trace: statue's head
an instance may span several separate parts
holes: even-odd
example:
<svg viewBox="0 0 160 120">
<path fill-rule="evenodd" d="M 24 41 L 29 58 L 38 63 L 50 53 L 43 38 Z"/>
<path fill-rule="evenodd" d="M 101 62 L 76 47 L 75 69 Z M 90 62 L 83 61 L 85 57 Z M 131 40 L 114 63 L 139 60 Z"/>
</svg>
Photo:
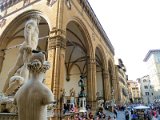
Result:
<svg viewBox="0 0 160 120">
<path fill-rule="evenodd" d="M 34 50 L 31 58 L 30 59 L 29 64 L 28 62 L 28 67 L 29 71 L 40 73 L 41 72 L 45 73 L 50 67 L 50 63 L 47 61 L 45 61 L 46 57 L 45 58 L 45 53 L 40 51 L 36 51 Z"/>
<path fill-rule="evenodd" d="M 33 13 L 35 14 L 31 14 L 30 17 L 30 19 L 34 19 L 38 22 L 36 23 L 39 24 L 41 19 L 40 15 Z"/>
</svg>

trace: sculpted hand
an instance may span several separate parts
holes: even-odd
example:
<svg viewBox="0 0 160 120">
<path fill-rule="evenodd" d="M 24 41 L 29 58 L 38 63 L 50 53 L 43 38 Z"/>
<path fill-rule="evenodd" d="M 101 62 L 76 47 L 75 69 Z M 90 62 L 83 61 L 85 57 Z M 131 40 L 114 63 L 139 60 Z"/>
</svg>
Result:
<svg viewBox="0 0 160 120">
<path fill-rule="evenodd" d="M 27 53 L 32 53 L 32 47 L 29 45 L 28 45 L 23 49 L 25 49 Z"/>
<path fill-rule="evenodd" d="M 43 66 L 44 71 L 47 71 L 50 67 L 51 66 L 49 62 L 48 61 L 44 61 Z"/>
</svg>

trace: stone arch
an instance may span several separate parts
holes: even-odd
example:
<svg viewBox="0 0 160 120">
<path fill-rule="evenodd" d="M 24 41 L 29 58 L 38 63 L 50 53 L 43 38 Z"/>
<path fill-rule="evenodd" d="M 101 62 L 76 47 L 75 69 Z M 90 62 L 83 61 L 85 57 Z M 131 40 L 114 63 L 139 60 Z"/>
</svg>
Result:
<svg viewBox="0 0 160 120">
<path fill-rule="evenodd" d="M 100 57 L 102 58 L 103 70 L 105 70 L 106 72 L 107 68 L 107 63 L 106 62 L 107 60 L 106 55 L 104 51 L 102 46 L 99 44 L 96 46 L 95 52 L 97 48 L 98 51 L 99 49 Z"/>
<path fill-rule="evenodd" d="M 68 21 L 66 26 L 71 22 L 73 22 L 80 26 L 80 29 L 84 32 L 85 30 L 85 37 L 87 38 L 86 43 L 87 41 L 87 46 L 88 50 L 87 48 L 88 54 L 87 52 L 88 56 L 92 56 L 93 54 L 93 47 L 90 35 L 88 31 L 89 31 L 83 21 L 79 18 L 75 16 L 74 16 Z"/>
<path fill-rule="evenodd" d="M 106 67 L 106 63 L 107 59 L 106 61 L 106 56 L 102 46 L 100 44 L 96 46 L 95 53 L 96 69 L 96 79 L 97 91 L 96 96 L 97 94 L 98 99 L 105 99 L 105 94 L 106 88 L 104 87 L 106 87 L 105 83 L 106 85 L 104 73 L 107 71 Z"/>
<path fill-rule="evenodd" d="M 66 25 L 66 47 L 65 59 L 66 73 L 66 80 L 67 78 L 68 82 L 72 82 L 69 80 L 74 76 L 74 80 L 76 78 L 78 84 L 79 79 L 80 81 L 80 77 L 83 73 L 83 75 L 87 77 L 88 72 L 87 74 L 88 65 L 87 67 L 88 58 L 90 58 L 91 57 L 93 52 L 93 48 L 90 36 L 88 31 L 86 27 L 82 21 L 76 17 L 74 17 L 68 21 Z M 76 73 L 78 74 L 76 75 L 71 74 L 73 73 L 73 68 L 74 70 L 78 70 Z M 79 89 L 74 87 L 75 91 L 78 91 Z M 64 84 L 64 88 L 66 87 Z M 74 69 L 77 68 L 79 69 Z M 77 93 L 76 94 L 77 96 Z"/>
<path fill-rule="evenodd" d="M 0 81 L 4 81 L 1 83 L 5 83 L 5 81 L 7 77 L 7 72 L 5 71 L 9 71 L 12 66 L 13 66 L 14 62 L 9 59 L 15 60 L 19 50 L 16 48 L 19 48 L 19 45 L 23 42 L 24 38 L 23 32 L 24 26 L 26 19 L 28 19 L 31 14 L 39 14 L 41 17 L 42 18 L 40 23 L 39 26 L 39 37 L 43 37 L 43 35 L 45 36 L 49 34 L 50 30 L 49 24 L 47 20 L 46 21 L 46 16 L 45 16 L 39 11 L 33 10 L 29 10 L 31 11 L 27 11 L 13 19 L 4 31 L 1 36 L 0 40 L 0 53 L 3 53 L 3 56 L 0 56 L 4 58 L 0 63 L 0 67 L 1 71 L 0 76 Z M 48 52 L 47 51 L 48 43 L 48 39 L 46 38 L 39 40 L 38 49 L 41 50 Z M 9 48 L 11 47 L 11 49 L 14 49 L 14 55 L 12 52 Z M 1 84 L 0 87 L 0 92 L 2 88 L 4 84 Z M 42 26 L 44 28 L 45 30 L 42 30 Z M 5 65 L 10 64 L 7 66 Z M 9 50 L 10 52 L 8 52 Z M 16 46 L 18 47 L 15 47 Z"/>
</svg>

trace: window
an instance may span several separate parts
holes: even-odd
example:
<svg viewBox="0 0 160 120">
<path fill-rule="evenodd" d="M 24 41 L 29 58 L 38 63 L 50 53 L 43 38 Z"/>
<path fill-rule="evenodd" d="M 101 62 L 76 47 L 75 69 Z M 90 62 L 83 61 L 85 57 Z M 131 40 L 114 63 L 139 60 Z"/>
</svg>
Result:
<svg viewBox="0 0 160 120">
<path fill-rule="evenodd" d="M 148 89 L 148 86 L 144 86 L 144 89 Z"/>
<path fill-rule="evenodd" d="M 149 94 L 149 92 L 145 92 L 145 95 L 148 96 Z"/>
<path fill-rule="evenodd" d="M 144 79 L 143 82 L 146 82 L 146 79 Z"/>
<path fill-rule="evenodd" d="M 153 93 L 152 94 L 153 96 Z"/>
</svg>

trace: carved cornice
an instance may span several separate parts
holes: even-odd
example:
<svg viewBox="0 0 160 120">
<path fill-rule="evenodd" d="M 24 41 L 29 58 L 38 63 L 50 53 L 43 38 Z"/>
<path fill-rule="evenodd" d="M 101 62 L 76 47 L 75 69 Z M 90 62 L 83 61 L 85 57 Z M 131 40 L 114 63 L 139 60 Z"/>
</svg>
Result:
<svg viewBox="0 0 160 120">
<path fill-rule="evenodd" d="M 99 21 L 90 5 L 88 1 L 86 0 L 78 0 L 78 2 L 79 2 L 81 6 L 84 10 L 92 22 L 96 27 L 98 31 L 104 39 L 105 44 L 106 43 L 113 55 L 115 54 L 114 51 L 113 45 L 111 43 L 107 35 Z"/>
<path fill-rule="evenodd" d="M 49 35 L 48 46 L 49 51 L 50 49 L 54 49 L 59 47 L 60 48 L 64 48 L 65 50 L 66 46 L 65 31 L 64 31 L 61 29 L 56 29 L 54 28 L 50 33 Z"/>
<path fill-rule="evenodd" d="M 88 59 L 88 64 L 95 64 L 96 62 L 96 60 L 94 59 Z"/>
<path fill-rule="evenodd" d="M 52 7 L 52 5 L 56 2 L 58 1 L 56 0 L 47 0 L 47 5 L 51 7 Z"/>
</svg>

